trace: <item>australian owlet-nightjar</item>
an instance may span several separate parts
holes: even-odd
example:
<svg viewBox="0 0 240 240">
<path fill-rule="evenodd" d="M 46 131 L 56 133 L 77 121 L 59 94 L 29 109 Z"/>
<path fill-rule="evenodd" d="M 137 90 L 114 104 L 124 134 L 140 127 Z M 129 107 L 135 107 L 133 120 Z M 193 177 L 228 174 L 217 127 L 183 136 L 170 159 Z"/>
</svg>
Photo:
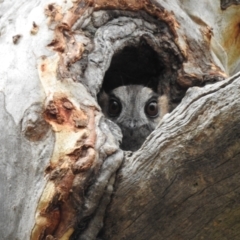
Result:
<svg viewBox="0 0 240 240">
<path fill-rule="evenodd" d="M 156 127 L 163 115 L 168 112 L 168 103 L 166 95 L 160 96 L 154 91 L 150 88 L 142 85 L 126 85 L 115 88 L 108 93 L 105 93 L 103 90 L 99 95 L 99 103 L 102 109 L 105 116 L 117 124 L 121 128 L 123 136 L 121 147 L 124 151 L 125 150 L 135 151 L 140 148 L 146 138 Z"/>
</svg>

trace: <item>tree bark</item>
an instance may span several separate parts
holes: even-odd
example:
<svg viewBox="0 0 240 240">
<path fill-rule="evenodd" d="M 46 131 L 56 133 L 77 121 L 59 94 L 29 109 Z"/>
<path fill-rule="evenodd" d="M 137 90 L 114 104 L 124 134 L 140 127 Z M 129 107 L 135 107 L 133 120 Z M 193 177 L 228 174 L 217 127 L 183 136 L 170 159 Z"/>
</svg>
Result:
<svg viewBox="0 0 240 240">
<path fill-rule="evenodd" d="M 189 90 L 182 102 L 170 115 L 166 116 L 159 126 L 148 139 L 139 151 L 125 158 L 124 164 L 118 174 L 115 192 L 110 206 L 106 215 L 103 233 L 104 239 L 212 239 L 237 239 L 240 233 L 239 212 L 240 203 L 238 199 L 240 192 L 238 183 L 240 167 L 239 162 L 240 146 L 239 113 L 240 113 L 238 97 L 240 74 L 230 79 L 214 85 L 209 85 L 203 88 L 194 87 Z"/>
<path fill-rule="evenodd" d="M 0 40 L 1 44 L 0 53 L 1 62 L 0 73 L 0 114 L 1 172 L 0 239 L 97 239 L 211 239 L 237 239 L 240 232 L 239 217 L 238 161 L 240 140 L 239 124 L 240 114 L 238 95 L 240 90 L 238 72 L 240 68 L 239 7 L 237 1 L 159 1 L 110 1 L 106 0 L 84 1 L 39 1 L 31 2 L 23 0 L 15 2 L 5 0 L 0 3 Z M 147 139 L 137 152 L 123 152 L 119 147 L 121 133 L 117 127 L 103 116 L 96 97 L 103 84 L 104 77 L 115 55 L 127 46 L 138 48 L 143 40 L 157 53 L 160 71 L 159 92 L 167 94 L 171 104 L 171 113 L 165 115 L 157 128 Z"/>
</svg>

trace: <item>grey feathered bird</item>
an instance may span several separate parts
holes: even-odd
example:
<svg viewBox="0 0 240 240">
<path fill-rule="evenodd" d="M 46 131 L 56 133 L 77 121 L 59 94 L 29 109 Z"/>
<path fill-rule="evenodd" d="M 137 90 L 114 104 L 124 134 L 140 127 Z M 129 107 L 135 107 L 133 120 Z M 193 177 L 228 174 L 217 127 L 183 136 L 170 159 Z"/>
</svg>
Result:
<svg viewBox="0 0 240 240">
<path fill-rule="evenodd" d="M 124 85 L 111 90 L 108 94 L 103 91 L 99 94 L 99 103 L 106 117 L 114 122 L 121 128 L 123 136 L 121 147 L 124 150 L 128 150 L 135 151 L 140 148 L 146 138 L 156 127 L 163 115 L 168 112 L 168 103 L 166 95 L 160 96 L 150 88 L 142 85 Z"/>
</svg>

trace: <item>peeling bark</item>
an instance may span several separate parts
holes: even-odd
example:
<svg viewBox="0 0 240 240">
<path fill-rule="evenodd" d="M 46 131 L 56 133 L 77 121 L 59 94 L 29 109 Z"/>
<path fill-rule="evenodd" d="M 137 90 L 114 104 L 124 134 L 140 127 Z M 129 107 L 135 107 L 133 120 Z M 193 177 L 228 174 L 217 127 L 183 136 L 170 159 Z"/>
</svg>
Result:
<svg viewBox="0 0 240 240">
<path fill-rule="evenodd" d="M 234 239 L 239 233 L 238 173 L 239 137 L 239 75 L 222 81 L 240 70 L 239 9 L 237 1 L 148 1 L 117 1 L 94 0 L 65 1 L 13 2 L 7 0 L 2 3 L 0 38 L 1 45 L 0 55 L 3 60 L 0 68 L 1 130 L 1 208 L 0 239 L 95 239 L 99 237 L 103 239 L 196 239 L 206 238 L 219 239 Z M 150 47 L 156 56 L 158 92 L 169 97 L 171 106 L 170 113 L 165 116 L 137 153 L 124 152 L 118 147 L 122 137 L 120 129 L 112 122 L 104 118 L 96 97 L 103 85 L 117 84 L 110 66 L 117 66 L 124 72 L 128 58 L 125 62 L 123 51 L 127 46 L 141 51 L 143 43 Z M 113 65 L 115 60 L 121 65 Z"/>
</svg>

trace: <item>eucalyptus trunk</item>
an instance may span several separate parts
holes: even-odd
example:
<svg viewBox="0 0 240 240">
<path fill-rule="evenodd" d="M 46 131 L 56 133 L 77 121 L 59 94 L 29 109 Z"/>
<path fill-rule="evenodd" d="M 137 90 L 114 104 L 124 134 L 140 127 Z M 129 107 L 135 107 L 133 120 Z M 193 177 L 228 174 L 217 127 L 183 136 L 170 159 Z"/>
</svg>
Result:
<svg viewBox="0 0 240 240">
<path fill-rule="evenodd" d="M 3 0 L 0 4 L 0 109 L 0 141 L 1 145 L 0 176 L 0 239 L 70 239 L 102 239 L 106 240 L 127 239 L 238 239 L 240 232 L 239 172 L 240 136 L 240 61 L 240 22 L 238 1 L 211 1 L 113 0 L 31 1 L 21 0 L 17 1 Z M 169 111 L 137 152 L 124 152 L 119 146 L 122 136 L 118 128 L 109 120 L 105 118 L 97 101 L 97 95 L 104 84 L 108 87 L 118 80 L 116 73 L 108 71 L 114 62 L 121 62 L 119 69 L 126 69 L 131 56 L 125 60 L 120 53 L 126 47 L 140 49 L 143 43 L 150 47 L 156 54 L 159 66 L 159 93 L 167 95 L 169 102 Z M 105 81 L 108 72 L 111 79 Z"/>
</svg>

